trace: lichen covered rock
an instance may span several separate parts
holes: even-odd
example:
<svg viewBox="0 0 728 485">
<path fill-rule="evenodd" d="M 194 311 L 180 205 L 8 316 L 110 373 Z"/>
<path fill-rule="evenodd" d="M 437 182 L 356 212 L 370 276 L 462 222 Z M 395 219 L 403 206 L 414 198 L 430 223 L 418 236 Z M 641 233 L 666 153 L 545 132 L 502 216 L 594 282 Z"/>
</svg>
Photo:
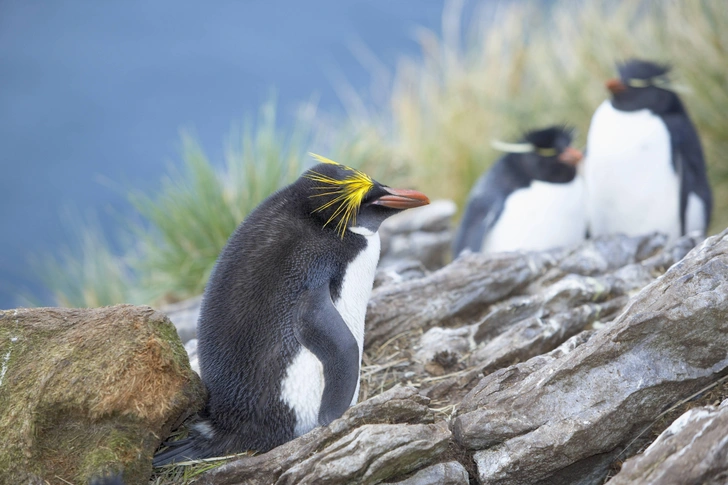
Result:
<svg viewBox="0 0 728 485">
<path fill-rule="evenodd" d="M 112 307 L 87 309 L 39 308 L 0 311 L 0 475 L 0 483 L 85 483 L 101 474 L 122 472 L 126 483 L 141 483 L 151 475 L 151 456 L 161 440 L 181 418 L 199 409 L 204 401 L 204 389 L 198 377 L 190 370 L 187 356 L 173 326 L 164 315 L 147 307 L 120 305 Z"/>
</svg>

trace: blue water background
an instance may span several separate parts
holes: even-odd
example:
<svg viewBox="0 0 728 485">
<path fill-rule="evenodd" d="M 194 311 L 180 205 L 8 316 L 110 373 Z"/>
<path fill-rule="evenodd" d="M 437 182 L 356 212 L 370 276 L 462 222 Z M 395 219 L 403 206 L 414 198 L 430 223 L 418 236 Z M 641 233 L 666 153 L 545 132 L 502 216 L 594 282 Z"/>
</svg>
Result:
<svg viewBox="0 0 728 485">
<path fill-rule="evenodd" d="M 336 114 L 344 109 L 333 87 L 341 75 L 357 89 L 366 90 L 371 76 L 352 54 L 351 43 L 361 41 L 390 69 L 402 55 L 418 55 L 414 34 L 417 25 L 440 32 L 443 0 L 254 0 L 197 2 L 173 0 L 63 1 L 0 0 L 0 275 L 0 309 L 18 305 L 17 294 L 24 291 L 44 295 L 28 260 L 31 255 L 57 251 L 71 240 L 62 213 L 68 209 L 81 215 L 95 214 L 113 244 L 115 215 L 131 212 L 124 195 L 125 189 L 155 190 L 169 163 L 179 163 L 180 128 L 192 129 L 212 160 L 222 161 L 225 140 L 233 124 L 256 112 L 275 88 L 282 123 L 289 126 L 300 103 L 316 94 L 320 110 Z M 51 304 L 47 294 L 40 302 Z"/>
</svg>

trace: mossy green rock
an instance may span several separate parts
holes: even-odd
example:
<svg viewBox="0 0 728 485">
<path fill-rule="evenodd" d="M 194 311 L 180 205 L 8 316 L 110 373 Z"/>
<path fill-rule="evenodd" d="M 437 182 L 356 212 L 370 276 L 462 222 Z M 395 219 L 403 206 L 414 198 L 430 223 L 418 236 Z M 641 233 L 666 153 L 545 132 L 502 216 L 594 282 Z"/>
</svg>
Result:
<svg viewBox="0 0 728 485">
<path fill-rule="evenodd" d="M 84 484 L 103 473 L 122 471 L 127 484 L 144 483 L 152 473 L 151 457 L 161 440 L 179 420 L 199 409 L 204 402 L 205 392 L 198 376 L 190 370 L 187 356 L 173 326 L 164 315 L 148 307 L 117 306 L 94 309 L 37 308 L 0 311 L 0 459 L 0 483 L 63 483 Z"/>
</svg>

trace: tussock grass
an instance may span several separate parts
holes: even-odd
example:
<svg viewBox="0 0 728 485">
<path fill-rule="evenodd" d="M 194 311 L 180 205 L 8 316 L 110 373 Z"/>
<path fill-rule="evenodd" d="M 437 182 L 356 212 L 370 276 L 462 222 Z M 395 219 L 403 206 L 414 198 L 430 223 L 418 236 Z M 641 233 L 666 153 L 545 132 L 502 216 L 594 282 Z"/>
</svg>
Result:
<svg viewBox="0 0 728 485">
<path fill-rule="evenodd" d="M 136 242 L 127 245 L 120 255 L 115 253 L 102 235 L 99 225 L 91 221 L 74 223 L 79 237 L 74 250 L 65 250 L 59 258 L 43 257 L 40 274 L 59 305 L 75 307 L 94 307 L 125 302 L 155 304 L 178 301 L 202 293 L 217 257 L 230 235 L 247 214 L 266 197 L 298 176 L 303 164 L 310 134 L 307 124 L 299 123 L 287 133 L 277 127 L 275 102 L 271 101 L 262 106 L 255 123 L 247 122 L 238 136 L 229 141 L 223 167 L 211 162 L 198 143 L 189 135 L 182 135 L 182 163 L 180 168 L 172 167 L 156 193 L 150 195 L 135 191 L 128 196 L 138 216 L 120 221 L 121 240 Z"/>
<path fill-rule="evenodd" d="M 112 250 L 109 242 L 102 233 L 99 222 L 93 216 L 83 219 L 77 216 L 68 216 L 66 226 L 71 228 L 72 236 L 67 245 L 62 247 L 57 258 L 48 254 L 39 256 L 30 262 L 32 266 L 52 295 L 57 305 L 67 307 L 97 307 L 119 303 L 145 303 L 135 288 L 135 281 L 127 256 L 119 256 Z M 36 298 L 31 295 L 21 297 L 29 303 L 35 302 Z"/>
<path fill-rule="evenodd" d="M 182 171 L 172 173 L 163 180 L 159 195 L 132 194 L 131 201 L 146 223 L 136 227 L 141 244 L 140 256 L 132 263 L 148 301 L 175 301 L 202 293 L 219 253 L 236 227 L 263 199 L 297 177 L 301 167 L 308 137 L 308 131 L 300 124 L 290 133 L 286 134 L 276 128 L 275 105 L 271 102 L 262 106 L 255 131 L 249 123 L 243 130 L 241 136 L 231 141 L 228 146 L 224 168 L 221 172 L 210 162 L 199 145 L 189 136 L 183 136 L 184 167 Z"/>
</svg>

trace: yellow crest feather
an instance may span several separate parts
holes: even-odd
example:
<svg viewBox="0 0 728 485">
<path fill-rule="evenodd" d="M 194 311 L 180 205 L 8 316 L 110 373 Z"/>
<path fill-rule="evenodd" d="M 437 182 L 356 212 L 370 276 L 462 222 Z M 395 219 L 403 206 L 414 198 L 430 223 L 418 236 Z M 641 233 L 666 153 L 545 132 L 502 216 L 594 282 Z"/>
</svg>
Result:
<svg viewBox="0 0 728 485">
<path fill-rule="evenodd" d="M 308 154 L 322 163 L 337 165 L 352 173 L 351 175 L 341 180 L 335 179 L 313 171 L 308 172 L 303 176 L 310 180 L 323 184 L 312 189 L 322 192 L 313 194 L 309 197 L 325 197 L 330 195 L 331 199 L 325 202 L 313 212 L 319 212 L 332 207 L 336 208 L 324 225 L 324 227 L 338 217 L 340 217 L 335 229 L 343 238 L 347 227 L 350 221 L 356 224 L 356 215 L 364 197 L 374 184 L 373 180 L 366 174 L 356 169 L 351 168 L 319 155 L 312 153 Z"/>
</svg>

